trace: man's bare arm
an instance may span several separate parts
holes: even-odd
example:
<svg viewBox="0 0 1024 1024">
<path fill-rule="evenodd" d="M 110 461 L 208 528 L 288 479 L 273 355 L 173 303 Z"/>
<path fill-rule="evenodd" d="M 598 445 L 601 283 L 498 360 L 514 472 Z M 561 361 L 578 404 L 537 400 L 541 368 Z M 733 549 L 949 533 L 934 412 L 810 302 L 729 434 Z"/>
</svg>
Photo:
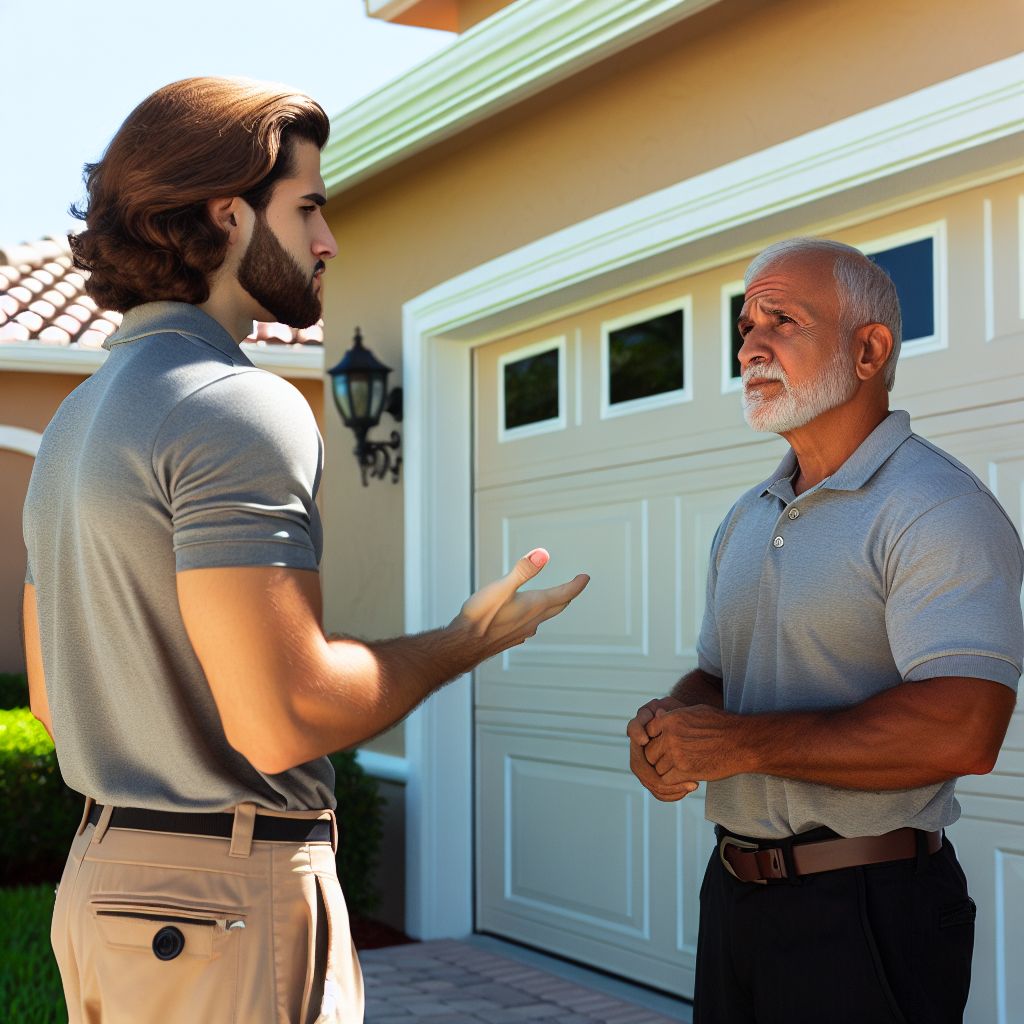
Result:
<svg viewBox="0 0 1024 1024">
<path fill-rule="evenodd" d="M 33 714 L 41 723 L 52 740 L 53 736 L 50 712 L 46 690 L 38 621 L 38 617 L 34 585 L 25 583 L 23 595 L 22 624 L 26 669 L 28 679 L 30 707 Z"/>
<path fill-rule="evenodd" d="M 660 713 L 646 726 L 650 741 L 644 748 L 645 757 L 660 775 L 707 780 L 747 773 L 759 773 L 859 790 L 897 790 L 932 784 L 970 774 L 984 774 L 992 770 L 1015 706 L 1014 691 L 998 683 L 974 678 L 944 677 L 924 681 L 904 683 L 850 708 L 821 711 L 736 715 L 703 704 Z"/>
<path fill-rule="evenodd" d="M 555 588 L 518 593 L 518 588 L 537 573 L 548 557 L 541 551 L 537 565 L 524 555 L 509 575 L 473 595 L 449 627 L 378 643 L 326 638 L 321 626 L 320 576 L 312 571 L 263 567 L 190 570 L 177 574 L 178 601 L 188 634 L 209 683 L 229 742 L 263 772 L 278 773 L 327 753 L 357 744 L 395 723 L 440 686 L 474 667 L 481 661 L 531 637 L 541 622 L 559 613 L 587 585 L 586 575 Z"/>
</svg>

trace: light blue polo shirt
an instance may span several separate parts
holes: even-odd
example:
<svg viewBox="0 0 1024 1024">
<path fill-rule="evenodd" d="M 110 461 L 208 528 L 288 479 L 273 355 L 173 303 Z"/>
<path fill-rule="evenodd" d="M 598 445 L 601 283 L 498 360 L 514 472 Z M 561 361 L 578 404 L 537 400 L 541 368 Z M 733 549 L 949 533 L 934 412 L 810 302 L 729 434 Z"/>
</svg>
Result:
<svg viewBox="0 0 1024 1024">
<path fill-rule="evenodd" d="M 1024 560 L 1019 534 L 994 496 L 968 468 L 912 432 L 907 412 L 892 412 L 833 475 L 797 497 L 792 488 L 798 462 L 791 449 L 770 478 L 742 496 L 719 527 L 712 546 L 705 613 L 698 646 L 699 668 L 722 679 L 726 710 L 743 713 L 848 707 L 904 682 L 954 675 L 995 681 L 1015 690 L 1021 674 L 1024 645 L 1020 597 Z M 952 781 L 901 791 L 867 792 L 747 773 L 707 784 L 706 813 L 712 820 L 741 835 L 774 839 L 825 825 L 842 835 L 872 835 L 907 826 L 933 830 L 950 824 L 960 816 Z"/>
</svg>

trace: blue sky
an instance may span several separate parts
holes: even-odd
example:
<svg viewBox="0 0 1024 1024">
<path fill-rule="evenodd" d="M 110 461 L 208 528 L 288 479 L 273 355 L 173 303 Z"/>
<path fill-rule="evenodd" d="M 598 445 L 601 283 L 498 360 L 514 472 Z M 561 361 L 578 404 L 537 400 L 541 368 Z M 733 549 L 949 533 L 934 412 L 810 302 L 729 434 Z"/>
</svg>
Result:
<svg viewBox="0 0 1024 1024">
<path fill-rule="evenodd" d="M 125 116 L 145 96 L 167 82 L 198 74 L 236 75 L 285 82 L 313 95 L 332 116 L 445 46 L 454 38 L 450 34 L 387 24 L 366 17 L 362 0 L 325 0 L 313 5 L 290 4 L 277 0 L 178 0 L 173 4 L 152 5 L 124 0 L 48 0 L 0 0 L 0 37 L 5 55 L 1 122 L 4 154 L 0 167 L 0 247 L 61 232 L 78 223 L 65 213 L 69 204 L 81 197 L 82 164 L 97 158 Z"/>
</svg>

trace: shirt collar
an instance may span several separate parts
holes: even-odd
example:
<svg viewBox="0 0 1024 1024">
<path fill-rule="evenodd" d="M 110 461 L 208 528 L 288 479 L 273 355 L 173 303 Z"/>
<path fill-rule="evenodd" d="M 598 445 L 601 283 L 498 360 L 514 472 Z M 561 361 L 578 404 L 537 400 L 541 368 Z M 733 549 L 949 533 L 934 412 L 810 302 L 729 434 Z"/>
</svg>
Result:
<svg viewBox="0 0 1024 1024">
<path fill-rule="evenodd" d="M 863 486 L 888 459 L 912 434 L 909 414 L 901 410 L 894 410 L 884 419 L 837 470 L 818 485 L 822 489 L 855 491 Z M 796 453 L 790 448 L 772 475 L 760 485 L 759 492 L 761 497 L 771 494 L 788 502 L 793 500 L 792 479 L 797 469 Z"/>
<path fill-rule="evenodd" d="M 238 342 L 211 316 L 194 305 L 175 301 L 155 301 L 133 307 L 125 313 L 120 328 L 103 343 L 103 347 L 109 350 L 118 345 L 138 340 L 149 335 L 171 332 L 179 333 L 198 339 L 228 356 L 235 362 L 245 365 L 251 365 L 250 361 L 241 349 Z"/>
</svg>

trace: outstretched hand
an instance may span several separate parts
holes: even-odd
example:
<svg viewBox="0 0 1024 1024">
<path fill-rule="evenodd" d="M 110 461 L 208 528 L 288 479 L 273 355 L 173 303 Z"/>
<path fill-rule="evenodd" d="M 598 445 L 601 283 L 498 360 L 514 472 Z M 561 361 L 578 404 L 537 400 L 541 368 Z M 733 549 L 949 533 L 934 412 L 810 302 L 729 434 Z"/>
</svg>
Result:
<svg viewBox="0 0 1024 1024">
<path fill-rule="evenodd" d="M 589 583 L 590 577 L 585 574 L 577 575 L 573 580 L 548 589 L 520 592 L 521 587 L 540 572 L 551 558 L 544 548 L 535 548 L 519 559 L 507 575 L 481 588 L 465 602 L 451 627 L 467 630 L 483 644 L 482 660 L 521 643 L 534 635 L 541 623 L 559 614 Z"/>
</svg>

